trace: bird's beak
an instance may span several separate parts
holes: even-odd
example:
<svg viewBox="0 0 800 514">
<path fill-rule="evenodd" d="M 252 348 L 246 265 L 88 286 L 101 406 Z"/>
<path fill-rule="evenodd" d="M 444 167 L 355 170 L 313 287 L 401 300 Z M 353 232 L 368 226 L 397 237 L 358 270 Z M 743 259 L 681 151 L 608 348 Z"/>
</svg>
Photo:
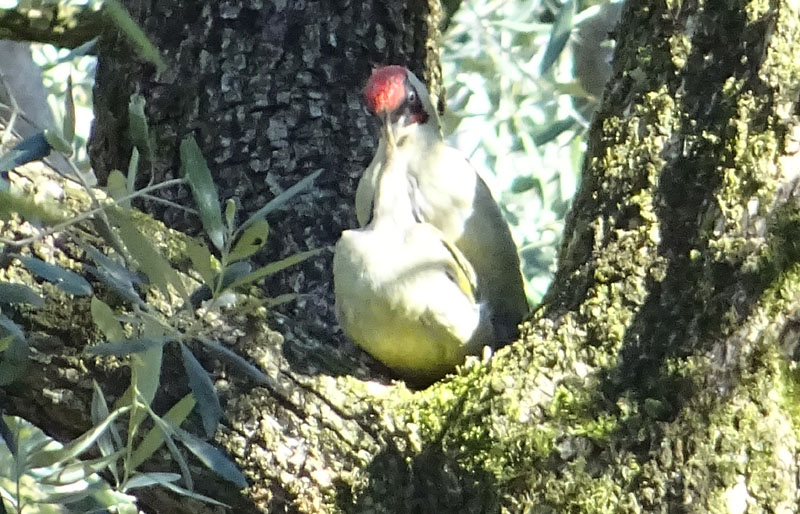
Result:
<svg viewBox="0 0 800 514">
<path fill-rule="evenodd" d="M 387 143 L 391 146 L 395 146 L 395 141 L 390 120 L 390 112 L 383 112 L 381 118 L 382 118 L 384 134 L 386 138 Z"/>
</svg>

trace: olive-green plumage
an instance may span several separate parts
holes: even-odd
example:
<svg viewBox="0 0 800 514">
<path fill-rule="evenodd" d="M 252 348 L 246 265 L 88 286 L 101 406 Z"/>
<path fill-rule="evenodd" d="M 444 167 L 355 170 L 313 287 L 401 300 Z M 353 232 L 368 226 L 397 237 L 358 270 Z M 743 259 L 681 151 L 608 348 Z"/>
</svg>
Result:
<svg viewBox="0 0 800 514">
<path fill-rule="evenodd" d="M 476 299 L 476 282 L 472 267 L 459 250 L 442 237 L 441 231 L 429 223 L 419 221 L 413 211 L 413 187 L 406 172 L 408 154 L 402 151 L 402 142 L 393 140 L 391 127 L 386 125 L 381 145 L 384 159 L 376 178 L 369 222 L 363 228 L 344 231 L 335 248 L 333 268 L 337 318 L 344 332 L 369 353 L 402 376 L 418 385 L 426 385 L 451 371 L 469 354 L 478 353 L 483 346 L 492 344 L 495 336 L 487 309 Z"/>
<path fill-rule="evenodd" d="M 439 229 L 444 239 L 457 247 L 472 266 L 477 280 L 478 300 L 488 308 L 499 344 L 516 338 L 517 327 L 529 310 L 525 294 L 517 250 L 508 227 L 488 187 L 462 153 L 443 142 L 438 116 L 424 85 L 415 75 L 403 67 L 391 66 L 376 71 L 372 77 L 384 73 L 367 85 L 367 103 L 374 112 L 391 120 L 394 136 L 398 142 L 398 153 L 403 154 L 405 172 L 412 187 L 412 207 L 417 218 Z M 360 225 L 365 226 L 371 218 L 378 181 L 386 160 L 386 142 L 383 137 L 375 156 L 359 182 L 356 198 L 357 217 Z M 372 90 L 381 93 L 376 100 L 369 97 Z"/>
</svg>

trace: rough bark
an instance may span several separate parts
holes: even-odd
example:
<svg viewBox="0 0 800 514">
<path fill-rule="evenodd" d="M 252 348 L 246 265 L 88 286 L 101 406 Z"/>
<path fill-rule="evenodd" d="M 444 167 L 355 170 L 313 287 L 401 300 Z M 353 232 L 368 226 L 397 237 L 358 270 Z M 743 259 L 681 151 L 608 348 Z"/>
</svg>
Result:
<svg viewBox="0 0 800 514">
<path fill-rule="evenodd" d="M 169 64 L 168 70 L 159 76 L 151 67 L 137 63 L 115 39 L 107 38 L 101 43 L 95 97 L 97 117 L 91 147 L 92 162 L 101 181 L 111 169 L 126 169 L 131 147 L 126 138 L 128 97 L 139 91 L 146 99 L 154 150 L 153 176 L 157 182 L 179 175 L 178 141 L 192 133 L 208 158 L 222 199 L 235 199 L 241 220 L 291 185 L 316 170 L 324 170 L 314 191 L 270 218 L 272 236 L 266 252 L 256 258 L 262 263 L 316 246 L 333 245 L 342 229 L 356 225 L 351 206 L 355 181 L 370 159 L 374 138 L 361 98 L 361 90 L 374 65 L 406 62 L 414 70 L 440 83 L 435 24 L 439 12 L 429 12 L 425 0 L 404 3 L 373 1 L 230 1 L 219 4 L 200 0 L 157 2 L 143 9 L 134 1 L 129 6 Z M 307 324 L 319 338 L 327 335 L 332 321 L 329 261 L 307 266 L 288 280 L 269 282 L 274 295 L 291 290 L 307 294 L 293 316 L 323 320 Z M 144 207 L 172 227 L 192 233 L 199 231 L 198 219 L 181 210 L 150 203 Z M 163 192 L 162 196 L 181 205 L 191 201 L 187 187 Z M 144 183 L 151 178 L 144 172 L 139 176 Z"/>
<path fill-rule="evenodd" d="M 212 331 L 267 370 L 274 380 L 268 387 L 250 387 L 218 369 L 228 422 L 217 438 L 253 481 L 236 504 L 238 512 L 736 512 L 795 512 L 798 494 L 797 345 L 799 210 L 796 188 L 800 134 L 797 103 L 800 90 L 800 12 L 793 2 L 682 3 L 643 1 L 627 3 L 617 35 L 614 75 L 592 128 L 582 183 L 565 233 L 556 280 L 544 302 L 525 327 L 523 338 L 484 363 L 471 361 L 461 375 L 417 393 L 401 385 L 369 383 L 342 346 L 315 344 L 331 340 L 331 327 L 308 330 L 290 322 L 275 326 L 283 336 L 270 332 L 259 316 L 232 315 Z M 32 379 L 70 392 L 68 405 L 32 386 L 2 392 L 3 403 L 64 437 L 86 425 L 87 378 L 115 375 L 77 356 L 83 339 L 64 337 L 41 348 L 43 369 Z M 344 213 L 365 145 L 354 158 L 339 144 L 313 158 L 336 163 L 343 181 L 324 181 L 313 203 Z M 237 498 L 199 470 L 201 489 L 231 502 Z M 187 505 L 167 507 L 168 496 L 146 491 L 152 511 L 185 512 Z M 279 185 L 305 168 L 276 158 Z M 350 215 L 329 213 L 314 228 L 331 231 Z M 354 106 L 336 118 L 351 132 L 362 116 Z M 215 147 L 207 134 L 200 143 L 211 157 Z M 298 210 L 299 223 L 311 216 L 309 203 Z M 282 237 L 298 246 L 297 226 Z M 68 413 L 69 425 L 59 425 L 59 412 Z M 83 319 L 77 304 L 69 320 Z M 286 130 L 287 144 L 300 135 Z M 173 138 L 187 125 L 175 124 Z"/>
</svg>

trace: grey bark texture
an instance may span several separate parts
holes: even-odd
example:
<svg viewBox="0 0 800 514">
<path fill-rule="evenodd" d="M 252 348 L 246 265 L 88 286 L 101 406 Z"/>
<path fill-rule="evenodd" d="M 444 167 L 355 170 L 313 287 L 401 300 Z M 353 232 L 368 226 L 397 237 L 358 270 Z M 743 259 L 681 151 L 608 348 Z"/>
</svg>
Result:
<svg viewBox="0 0 800 514">
<path fill-rule="evenodd" d="M 406 3 L 346 1 L 291 2 L 254 0 L 222 2 L 185 1 L 153 3 L 150 11 L 133 2 L 128 6 L 170 65 L 160 76 L 148 65 L 138 63 L 125 43 L 110 36 L 101 42 L 95 96 L 97 118 L 91 145 L 93 163 L 101 182 L 111 169 L 126 169 L 131 149 L 126 137 L 128 97 L 136 91 L 145 96 L 154 150 L 153 175 L 156 182 L 179 175 L 178 144 L 183 137 L 194 134 L 209 163 L 222 199 L 235 199 L 241 221 L 288 187 L 319 168 L 324 170 L 312 192 L 292 202 L 289 208 L 270 217 L 271 233 L 266 252 L 256 258 L 263 263 L 314 247 L 333 245 L 342 229 L 355 226 L 352 204 L 354 183 L 370 159 L 374 138 L 362 101 L 361 88 L 375 65 L 403 62 L 424 75 L 438 77 L 438 49 L 429 41 L 437 31 L 427 23 L 428 7 L 424 0 Z M 292 292 L 304 293 L 294 312 L 317 337 L 328 338 L 332 321 L 329 254 L 290 277 L 268 283 L 270 295 Z M 199 220 L 179 209 L 149 203 L 145 209 L 175 228 L 195 234 L 200 229 Z M 165 198 L 184 205 L 192 203 L 188 188 L 162 192 Z M 151 178 L 142 172 L 139 179 L 144 183 Z"/>
<path fill-rule="evenodd" d="M 199 490 L 233 504 L 237 512 L 506 512 L 545 513 L 798 512 L 798 313 L 800 309 L 800 210 L 798 206 L 800 55 L 800 8 L 793 2 L 658 2 L 642 0 L 626 3 L 617 33 L 614 72 L 591 130 L 582 183 L 565 232 L 556 279 L 546 299 L 525 326 L 521 341 L 501 350 L 489 362 L 470 361 L 458 376 L 420 392 L 372 381 L 347 345 L 337 345 L 325 302 L 330 271 L 324 260 L 281 282 L 317 296 L 278 318 L 236 313 L 210 322 L 209 333 L 264 368 L 273 380 L 258 388 L 209 360 L 224 398 L 227 422 L 216 438 L 253 482 L 241 495 L 197 467 Z M 323 167 L 327 178 L 272 224 L 279 241 L 266 258 L 335 241 L 339 230 L 352 222 L 352 187 L 373 146 L 357 93 L 372 64 L 423 56 L 415 26 L 400 7 L 349 3 L 306 2 L 292 4 L 159 5 L 141 14 L 144 26 L 174 66 L 161 79 L 124 61 L 100 62 L 95 163 L 105 171 L 126 164 L 124 107 L 133 88 L 146 95 L 157 149 L 156 178 L 174 175 L 177 139 L 194 130 L 227 197 L 242 193 L 245 211 L 256 206 L 312 170 Z M 88 378 L 96 377 L 110 394 L 124 385 L 124 370 L 100 359 L 87 362 L 78 353 L 92 331 L 58 331 L 39 320 L 28 328 L 35 333 L 62 335 L 36 339 L 40 369 L 22 387 L 0 391 L 2 404 L 64 438 L 88 428 Z M 150 489 L 140 499 L 153 512 L 213 511 Z M 163 403 L 182 394 L 177 367 L 167 367 Z M 86 307 L 75 301 L 64 321 L 86 318 Z M 172 212 L 158 214 L 176 227 L 191 225 Z"/>
</svg>

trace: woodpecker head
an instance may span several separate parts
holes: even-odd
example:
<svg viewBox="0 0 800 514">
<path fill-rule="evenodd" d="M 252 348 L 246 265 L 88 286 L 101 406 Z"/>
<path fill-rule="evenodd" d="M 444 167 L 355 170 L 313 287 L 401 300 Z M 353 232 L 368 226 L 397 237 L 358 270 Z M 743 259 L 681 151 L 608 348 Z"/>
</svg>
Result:
<svg viewBox="0 0 800 514">
<path fill-rule="evenodd" d="M 373 71 L 364 90 L 365 99 L 367 106 L 371 112 L 395 126 L 403 127 L 416 124 L 421 126 L 428 124 L 435 115 L 427 90 L 422 82 L 411 72 L 403 66 L 392 65 L 379 68 Z"/>
</svg>

